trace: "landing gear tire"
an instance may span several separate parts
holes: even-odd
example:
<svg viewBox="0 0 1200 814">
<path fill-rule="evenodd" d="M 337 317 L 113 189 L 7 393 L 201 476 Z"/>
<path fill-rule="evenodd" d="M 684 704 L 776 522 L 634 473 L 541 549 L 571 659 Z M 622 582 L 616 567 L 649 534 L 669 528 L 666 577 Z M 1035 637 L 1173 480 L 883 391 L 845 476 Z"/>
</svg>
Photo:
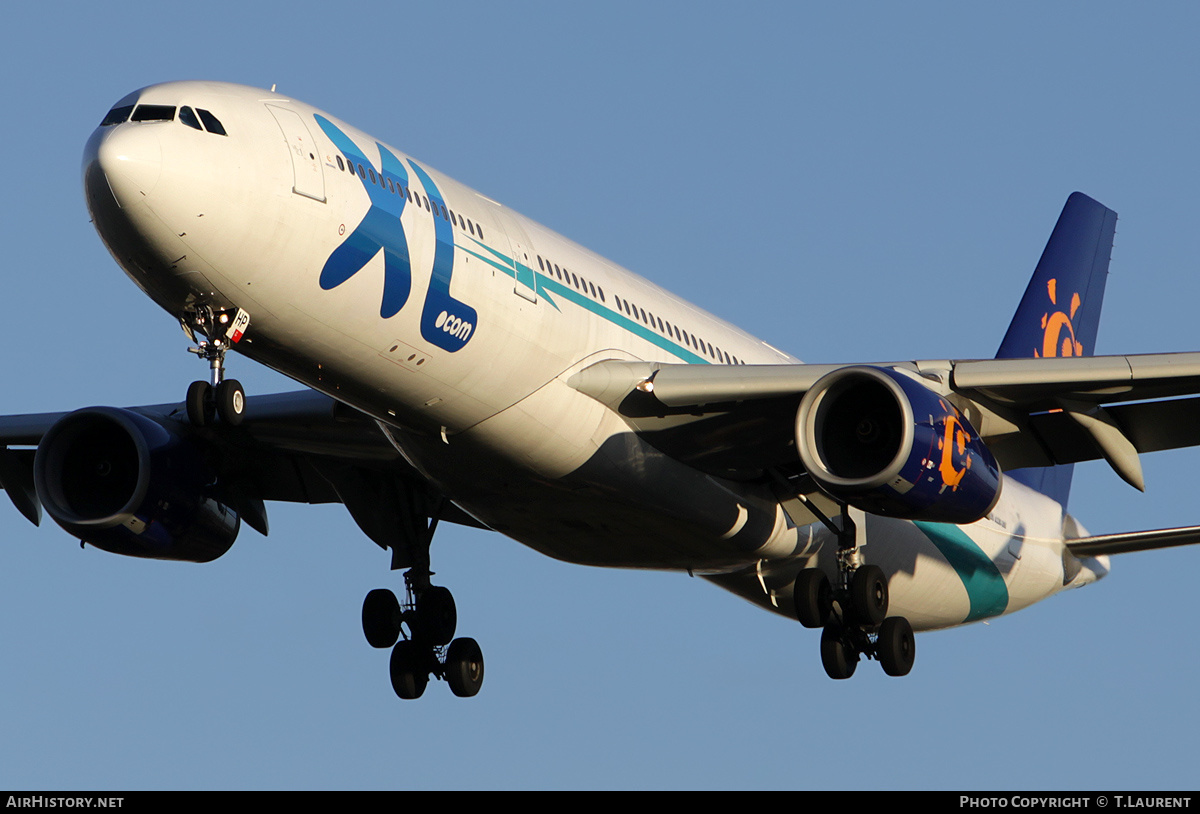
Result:
<svg viewBox="0 0 1200 814">
<path fill-rule="evenodd" d="M 429 650 L 410 640 L 402 640 L 395 645 L 390 660 L 390 675 L 393 688 L 398 697 L 407 700 L 419 698 L 423 693 L 428 683 L 429 673 L 428 667 L 431 654 Z"/>
<path fill-rule="evenodd" d="M 874 565 L 864 565 L 855 570 L 850 583 L 850 602 L 855 621 L 867 626 L 875 626 L 881 624 L 886 618 L 888 606 L 888 583 L 882 569 Z"/>
<path fill-rule="evenodd" d="M 850 646 L 845 637 L 841 626 L 837 624 L 829 624 L 823 629 L 820 646 L 822 663 L 828 676 L 833 679 L 838 680 L 848 679 L 854 674 L 859 656 L 858 652 Z"/>
<path fill-rule="evenodd" d="M 890 676 L 897 677 L 907 675 L 912 668 L 915 660 L 915 639 L 911 625 L 905 617 L 888 617 L 881 624 L 876 645 L 878 658 L 885 673 Z"/>
<path fill-rule="evenodd" d="M 459 638 L 452 641 L 447 650 L 444 668 L 446 680 L 454 694 L 459 697 L 472 697 L 477 694 L 482 685 L 484 676 L 484 664 L 481 649 L 473 638 Z"/>
<path fill-rule="evenodd" d="M 418 595 L 416 603 L 416 622 L 414 628 L 414 637 L 429 644 L 440 646 L 450 643 L 454 636 L 457 621 L 456 608 L 451 592 L 447 588 L 438 586 L 429 586 Z"/>
<path fill-rule="evenodd" d="M 244 390 L 238 381 L 233 379 L 224 379 L 216 386 L 216 412 L 221 421 L 228 426 L 237 426 L 242 423 L 245 412 L 245 395 Z"/>
<path fill-rule="evenodd" d="M 821 569 L 810 568 L 800 571 L 794 585 L 794 603 L 797 620 L 806 628 L 823 628 L 829 620 L 832 608 L 833 593 L 829 579 Z"/>
<path fill-rule="evenodd" d="M 215 416 L 215 408 L 211 384 L 205 381 L 193 381 L 188 388 L 185 403 L 186 413 L 191 424 L 197 427 L 202 427 L 211 425 Z"/>
<path fill-rule="evenodd" d="M 401 631 L 402 611 L 398 600 L 393 592 L 387 589 L 376 589 L 369 592 L 364 601 L 362 611 L 362 624 L 364 633 L 369 644 L 373 647 L 381 649 L 391 647 L 396 644 Z"/>
</svg>

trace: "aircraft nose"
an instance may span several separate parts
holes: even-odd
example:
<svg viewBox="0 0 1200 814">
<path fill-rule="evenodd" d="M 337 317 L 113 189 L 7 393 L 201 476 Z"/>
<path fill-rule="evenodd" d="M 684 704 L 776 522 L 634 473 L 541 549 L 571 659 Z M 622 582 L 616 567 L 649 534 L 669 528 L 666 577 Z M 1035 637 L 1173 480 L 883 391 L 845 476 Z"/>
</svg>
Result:
<svg viewBox="0 0 1200 814">
<path fill-rule="evenodd" d="M 157 129 L 154 125 L 126 124 L 98 129 L 89 140 L 84 153 L 84 179 L 95 178 L 95 170 L 102 172 L 119 204 L 124 206 L 148 196 L 157 184 L 161 173 L 162 156 Z"/>
</svg>

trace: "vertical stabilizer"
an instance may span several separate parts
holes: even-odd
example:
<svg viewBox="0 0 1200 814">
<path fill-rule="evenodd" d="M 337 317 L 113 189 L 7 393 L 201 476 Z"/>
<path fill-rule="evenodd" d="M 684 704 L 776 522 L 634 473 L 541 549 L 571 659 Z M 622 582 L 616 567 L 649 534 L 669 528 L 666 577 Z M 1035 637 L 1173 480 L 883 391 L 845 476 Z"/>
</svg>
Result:
<svg viewBox="0 0 1200 814">
<path fill-rule="evenodd" d="M 995 358 L 1021 358 L 1093 355 L 1117 219 L 1116 213 L 1078 191 L 1069 196 Z M 1073 470 L 1072 464 L 1017 470 L 1007 475 L 1057 500 L 1065 507 L 1069 494 Z"/>
</svg>

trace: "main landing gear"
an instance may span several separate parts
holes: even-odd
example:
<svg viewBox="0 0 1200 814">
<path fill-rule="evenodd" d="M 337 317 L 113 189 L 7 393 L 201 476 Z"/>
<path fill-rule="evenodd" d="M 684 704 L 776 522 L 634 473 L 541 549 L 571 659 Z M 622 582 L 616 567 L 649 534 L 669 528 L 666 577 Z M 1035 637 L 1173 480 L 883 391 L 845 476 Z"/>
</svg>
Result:
<svg viewBox="0 0 1200 814">
<path fill-rule="evenodd" d="M 402 603 L 390 589 L 374 589 L 367 594 L 362 607 L 362 628 L 369 644 L 380 649 L 391 648 L 390 675 L 394 691 L 402 700 L 421 697 L 431 677 L 445 681 L 457 697 L 472 697 L 478 693 L 484 680 L 484 663 L 480 645 L 472 638 L 455 638 L 457 615 L 454 599 L 448 588 L 431 585 L 430 548 L 444 500 L 441 496 L 430 499 L 410 491 L 381 488 L 381 484 L 352 478 L 341 483 L 342 490 L 354 489 L 368 501 L 346 500 L 346 505 L 364 530 L 384 530 L 384 536 L 372 536 L 392 550 L 392 569 L 408 568 L 404 573 L 405 597 Z"/>
<path fill-rule="evenodd" d="M 364 633 L 371 646 L 381 649 L 391 647 L 390 673 L 393 690 L 401 699 L 414 699 L 422 696 L 431 675 L 446 682 L 457 697 L 471 697 L 477 694 L 483 682 L 484 664 L 480 647 L 473 638 L 454 638 L 457 618 L 453 597 L 447 588 L 427 584 L 429 574 L 414 570 L 405 573 L 406 597 L 403 605 L 390 589 L 376 589 L 368 593 L 363 603 L 362 620 Z"/>
<path fill-rule="evenodd" d="M 802 570 L 794 583 L 794 600 L 797 619 L 807 628 L 822 628 L 820 647 L 822 665 L 832 679 L 848 679 L 854 674 L 860 655 L 878 660 L 889 676 L 902 676 L 909 673 L 915 661 L 915 641 L 911 625 L 905 617 L 887 615 L 889 598 L 887 578 L 880 567 L 861 563 L 861 552 L 855 544 L 854 526 L 847 511 L 843 511 L 844 528 L 839 530 L 838 587 L 834 587 L 823 571 L 813 568 Z"/>
<path fill-rule="evenodd" d="M 227 311 L 215 312 L 208 305 L 190 310 L 181 319 L 181 325 L 188 336 L 197 345 L 188 349 L 210 363 L 210 381 L 194 381 L 188 388 L 185 404 L 186 412 L 190 422 L 197 427 L 210 426 L 217 420 L 228 426 L 240 426 L 245 414 L 245 391 L 237 380 L 224 378 L 224 358 L 229 349 L 240 340 L 249 324 L 249 314 L 240 308 L 234 315 Z M 197 334 L 202 334 L 206 339 L 198 340 Z"/>
</svg>

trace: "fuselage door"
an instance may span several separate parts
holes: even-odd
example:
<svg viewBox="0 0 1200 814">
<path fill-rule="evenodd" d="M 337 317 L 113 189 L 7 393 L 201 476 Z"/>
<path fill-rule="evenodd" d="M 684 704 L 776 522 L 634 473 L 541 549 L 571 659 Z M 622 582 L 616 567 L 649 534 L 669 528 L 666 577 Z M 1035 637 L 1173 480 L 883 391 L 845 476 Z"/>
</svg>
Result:
<svg viewBox="0 0 1200 814">
<path fill-rule="evenodd" d="M 529 241 L 515 218 L 501 210 L 499 216 L 509 242 L 514 272 L 514 293 L 534 303 L 538 301 L 536 286 L 536 273 L 533 267 L 534 258 L 530 254 Z"/>
<path fill-rule="evenodd" d="M 325 202 L 324 181 L 322 168 L 316 143 L 300 116 L 293 110 L 271 105 L 266 105 L 281 128 L 291 156 L 294 175 L 293 192 L 320 202 Z"/>
<path fill-rule="evenodd" d="M 537 303 L 536 283 L 535 274 L 531 265 L 532 259 L 526 247 L 519 241 L 510 241 L 515 270 L 515 276 L 514 293 L 532 302 Z"/>
</svg>

